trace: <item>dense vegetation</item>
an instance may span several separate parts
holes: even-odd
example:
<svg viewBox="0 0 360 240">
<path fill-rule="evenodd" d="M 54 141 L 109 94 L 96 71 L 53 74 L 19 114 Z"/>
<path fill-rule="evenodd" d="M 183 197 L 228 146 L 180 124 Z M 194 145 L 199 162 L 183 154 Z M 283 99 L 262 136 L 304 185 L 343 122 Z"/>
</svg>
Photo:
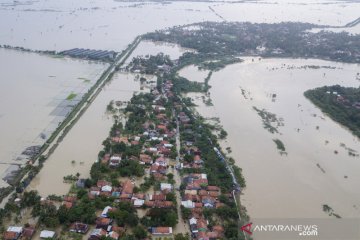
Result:
<svg viewBox="0 0 360 240">
<path fill-rule="evenodd" d="M 307 31 L 312 28 L 321 26 L 305 23 L 284 22 L 275 24 L 257 23 L 235 23 L 223 22 L 219 23 L 211 22 L 205 22 L 191 25 L 173 28 L 146 34 L 144 37 L 152 40 L 170 42 L 179 44 L 184 47 L 198 50 L 199 55 L 203 57 L 207 55 L 218 56 L 251 55 L 286 57 L 310 57 L 327 59 L 346 62 L 360 62 L 360 35 L 351 35 L 345 32 L 338 33 L 320 31 L 322 32 L 314 33 Z M 189 31 L 189 27 L 194 27 L 190 30 Z"/>
<path fill-rule="evenodd" d="M 325 113 L 329 115 L 332 119 L 336 121 L 350 129 L 356 136 L 360 137 L 360 88 L 347 88 L 336 85 L 334 86 L 327 86 L 306 91 L 305 96 L 309 99 L 316 105 Z"/>
</svg>

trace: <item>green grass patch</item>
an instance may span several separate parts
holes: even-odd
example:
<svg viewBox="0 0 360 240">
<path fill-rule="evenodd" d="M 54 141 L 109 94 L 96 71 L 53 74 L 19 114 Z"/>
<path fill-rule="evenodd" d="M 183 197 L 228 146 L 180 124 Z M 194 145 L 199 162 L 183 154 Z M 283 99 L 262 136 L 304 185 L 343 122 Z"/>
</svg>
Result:
<svg viewBox="0 0 360 240">
<path fill-rule="evenodd" d="M 70 93 L 67 97 L 67 98 L 65 99 L 70 101 L 74 99 L 74 98 L 78 95 L 74 93 Z"/>
</svg>

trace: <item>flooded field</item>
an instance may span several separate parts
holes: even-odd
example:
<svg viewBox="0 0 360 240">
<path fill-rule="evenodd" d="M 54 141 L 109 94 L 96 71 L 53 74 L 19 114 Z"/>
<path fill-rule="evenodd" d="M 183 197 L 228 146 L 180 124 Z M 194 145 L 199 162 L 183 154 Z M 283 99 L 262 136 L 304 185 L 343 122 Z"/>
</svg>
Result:
<svg viewBox="0 0 360 240">
<path fill-rule="evenodd" d="M 208 76 L 209 72 L 209 70 L 202 70 L 198 69 L 198 67 L 194 65 L 191 65 L 184 68 L 179 71 L 179 75 L 191 81 L 200 82 L 204 82 L 205 78 Z"/>
<path fill-rule="evenodd" d="M 359 11 L 360 3 L 357 1 L 348 1 L 344 2 L 340 1 L 335 1 L 321 0 L 317 1 L 295 0 L 266 0 L 259 2 L 256 1 L 252 2 L 240 2 L 231 4 L 227 3 L 220 3 L 216 4 L 212 7 L 216 13 L 228 21 L 245 21 L 261 23 L 271 23 L 285 21 L 295 21 L 306 22 L 323 25 L 342 26 L 354 20 L 359 17 Z"/>
<path fill-rule="evenodd" d="M 42 196 L 46 196 L 52 194 L 62 195 L 67 193 L 70 188 L 70 184 L 63 183 L 63 177 L 67 175 L 79 173 L 83 179 L 89 176 L 91 166 L 97 159 L 98 152 L 102 149 L 102 143 L 107 137 L 114 120 L 106 112 L 106 107 L 112 100 L 117 101 L 128 101 L 134 93 L 142 91 L 148 91 L 148 88 L 140 89 L 141 85 L 139 80 L 134 81 L 137 75 L 130 74 L 118 73 L 113 79 L 102 91 L 89 108 L 74 126 L 55 151 L 45 163 L 43 168 L 29 186 L 27 190 L 36 189 Z M 152 80 L 150 77 L 148 80 Z"/>
<path fill-rule="evenodd" d="M 319 60 L 289 59 L 258 59 L 246 58 L 245 62 L 228 66 L 221 71 L 214 73 L 209 83 L 212 87 L 210 93 L 214 107 L 206 107 L 198 93 L 191 96 L 198 105 L 197 109 L 199 113 L 209 118 L 214 117 L 219 117 L 222 125 L 228 133 L 227 139 L 223 144 L 224 148 L 231 147 L 232 151 L 231 155 L 243 170 L 247 184 L 242 200 L 252 218 L 323 217 L 329 216 L 322 209 L 322 204 L 328 204 L 338 214 L 342 217 L 360 217 L 360 174 L 360 158 L 349 156 L 347 148 L 360 152 L 360 141 L 346 129 L 336 123 L 326 116 L 308 100 L 303 95 L 304 91 L 321 86 L 339 84 L 343 86 L 359 87 L 360 82 L 355 78 L 359 70 L 359 65 L 353 64 L 343 64 Z M 253 107 L 275 114 L 277 120 L 280 124 L 276 128 L 279 133 L 271 133 L 263 127 L 263 121 Z M 287 154 L 280 154 L 273 139 L 278 139 L 282 141 L 286 149 Z"/>
<path fill-rule="evenodd" d="M 97 80 L 102 72 L 107 66 L 107 64 L 84 61 L 74 60 L 66 58 L 54 58 L 49 56 L 32 53 L 26 53 L 13 50 L 0 49 L 0 61 L 1 59 L 0 71 L 2 74 L 0 92 L 0 165 L 0 176 L 3 178 L 12 171 L 17 169 L 19 165 L 25 164 L 28 155 L 20 155 L 28 147 L 42 145 L 74 106 Z M 7 186 L 4 182 L 0 186 Z"/>
<path fill-rule="evenodd" d="M 178 59 L 180 56 L 186 52 L 194 52 L 194 50 L 190 49 L 183 48 L 180 46 L 176 44 L 169 43 L 163 42 L 155 42 L 151 41 L 143 40 L 133 52 L 126 61 L 126 65 L 130 63 L 134 57 L 144 57 L 147 55 L 156 55 L 161 52 L 167 55 L 169 55 L 172 60 Z"/>
<path fill-rule="evenodd" d="M 36 189 L 43 197 L 52 194 L 57 194 L 62 195 L 68 192 L 70 185 L 63 183 L 63 177 L 70 174 L 75 174 L 79 172 L 83 178 L 88 177 L 91 166 L 97 159 L 98 152 L 102 149 L 102 142 L 107 137 L 114 120 L 106 113 L 106 107 L 112 100 L 117 101 L 128 101 L 134 93 L 145 91 L 149 91 L 149 83 L 144 86 L 139 82 L 140 74 L 117 73 L 108 85 L 103 89 L 89 108 L 66 136 L 62 142 L 49 159 L 45 162 L 44 167 L 33 181 L 32 181 L 27 190 Z M 168 45 L 164 48 L 159 48 L 159 44 L 145 41 L 139 44 L 139 49 L 136 49 L 129 58 L 130 59 L 136 56 L 141 55 L 152 54 L 156 55 L 160 51 L 174 58 L 178 58 L 184 51 L 190 51 L 174 45 Z M 156 78 L 148 75 L 144 75 L 148 82 L 152 82 L 156 83 Z M 53 188 L 54 184 L 58 188 Z"/>
<path fill-rule="evenodd" d="M 95 1 L 87 0 L 72 1 L 68 0 L 58 1 L 54 0 L 42 1 L 22 1 L 0 0 L 0 44 L 4 44 L 42 50 L 64 50 L 77 47 L 84 48 L 121 51 L 139 34 L 174 26 L 204 21 L 242 21 L 271 23 L 286 21 L 299 21 L 336 26 L 341 26 L 359 17 L 360 2 L 352 2 L 330 1 L 324 0 L 313 2 L 299 0 L 295 1 L 286 0 L 276 1 L 270 0 L 258 2 L 254 1 L 235 1 L 189 2 L 141 2 L 114 0 Z"/>
</svg>

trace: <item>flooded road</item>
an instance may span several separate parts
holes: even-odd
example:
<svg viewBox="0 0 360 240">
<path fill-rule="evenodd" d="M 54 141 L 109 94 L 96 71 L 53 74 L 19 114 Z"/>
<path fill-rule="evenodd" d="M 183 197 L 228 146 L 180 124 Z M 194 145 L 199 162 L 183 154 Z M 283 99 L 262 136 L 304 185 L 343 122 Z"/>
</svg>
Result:
<svg viewBox="0 0 360 240">
<path fill-rule="evenodd" d="M 339 84 L 343 86 L 359 87 L 360 82 L 356 79 L 356 75 L 359 70 L 359 65 L 353 64 L 343 64 L 319 60 L 289 59 L 266 59 L 253 61 L 248 57 L 244 63 L 231 65 L 220 71 L 214 73 L 209 83 L 212 87 L 210 93 L 214 107 L 205 106 L 201 98 L 192 96 L 198 105 L 197 109 L 199 113 L 207 117 L 219 117 L 222 125 L 228 133 L 227 141 L 223 143 L 224 148 L 231 147 L 232 151 L 230 155 L 243 170 L 247 184 L 242 201 L 252 218 L 301 217 L 325 217 L 329 216 L 322 210 L 322 204 L 328 204 L 338 214 L 342 217 L 360 217 L 360 174 L 360 157 L 350 157 L 348 152 L 342 145 L 360 152 L 360 141 L 346 129 L 336 123 L 326 116 L 308 100 L 303 95 L 304 91 L 321 86 Z M 274 114 L 282 121 L 283 125 L 278 127 L 279 133 L 272 134 L 263 127 L 262 119 L 253 108 L 254 106 Z M 280 155 L 273 140 L 280 139 L 284 144 L 288 155 Z M 305 65 L 321 66 L 319 69 L 310 68 Z M 338 150 L 338 154 L 333 153 Z"/>
<path fill-rule="evenodd" d="M 25 164 L 27 156 L 20 154 L 28 147 L 33 146 L 42 145 L 72 108 L 81 98 L 95 82 L 108 65 L 107 64 L 76 60 L 65 58 L 56 58 L 49 56 L 32 53 L 27 53 L 14 50 L 0 49 L 0 61 L 1 59 L 0 71 L 2 74 L 0 84 L 0 164 L 0 172 L 1 178 L 6 177 L 4 173 L 7 168 L 9 173 L 18 166 L 12 165 L 8 170 L 10 164 Z"/>
</svg>

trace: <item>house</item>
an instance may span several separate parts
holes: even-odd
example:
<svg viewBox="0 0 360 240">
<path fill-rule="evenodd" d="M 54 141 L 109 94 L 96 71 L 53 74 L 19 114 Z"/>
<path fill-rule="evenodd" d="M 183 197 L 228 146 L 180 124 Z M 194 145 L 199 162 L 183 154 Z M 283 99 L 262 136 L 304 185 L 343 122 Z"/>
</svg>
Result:
<svg viewBox="0 0 360 240">
<path fill-rule="evenodd" d="M 207 186 L 207 191 L 215 191 L 220 192 L 220 188 L 216 186 Z"/>
<path fill-rule="evenodd" d="M 44 230 L 42 232 L 41 230 L 40 237 L 42 239 L 51 239 L 55 237 L 56 235 L 56 233 L 54 231 Z"/>
<path fill-rule="evenodd" d="M 63 201 L 74 203 L 77 201 L 77 197 L 75 196 L 66 195 L 65 197 L 64 195 Z"/>
<path fill-rule="evenodd" d="M 154 164 L 161 166 L 162 166 L 166 167 L 167 166 L 167 162 L 165 158 L 164 157 L 160 157 L 156 159 Z"/>
<path fill-rule="evenodd" d="M 113 188 L 113 190 L 111 194 L 113 197 L 119 198 L 119 197 L 121 193 L 121 188 L 117 187 L 119 188 Z"/>
<path fill-rule="evenodd" d="M 207 235 L 207 232 L 203 231 L 201 231 L 197 233 L 197 238 L 195 239 L 200 240 L 210 240 Z"/>
<path fill-rule="evenodd" d="M 199 196 L 207 196 L 208 194 L 209 193 L 205 190 L 199 190 L 198 193 Z"/>
<path fill-rule="evenodd" d="M 15 240 L 19 239 L 21 234 L 22 234 L 23 230 L 23 228 L 21 227 L 14 226 L 10 226 L 4 234 L 4 239 L 7 240 Z"/>
<path fill-rule="evenodd" d="M 164 131 L 165 133 L 167 131 L 167 127 L 165 125 L 159 124 L 158 126 L 157 124 L 157 129 L 160 130 Z"/>
<path fill-rule="evenodd" d="M 145 198 L 145 194 L 139 193 L 137 193 L 133 195 L 132 199 L 140 199 L 144 200 Z"/>
<path fill-rule="evenodd" d="M 166 174 L 167 170 L 167 167 L 162 166 L 155 164 L 153 164 L 150 168 L 150 173 L 153 174 L 158 173 L 162 174 Z"/>
<path fill-rule="evenodd" d="M 149 200 L 152 201 L 165 201 L 166 199 L 166 195 L 164 194 L 152 194 L 148 196 Z"/>
<path fill-rule="evenodd" d="M 198 232 L 197 223 L 197 219 L 193 217 L 190 219 L 189 220 L 190 229 L 192 233 L 196 233 Z"/>
<path fill-rule="evenodd" d="M 74 222 L 76 223 L 73 223 L 70 227 L 69 231 L 72 232 L 84 234 L 87 233 L 87 232 L 89 229 L 88 225 L 83 223 L 78 222 Z"/>
<path fill-rule="evenodd" d="M 185 194 L 183 198 L 184 201 L 191 200 L 189 201 L 196 202 L 200 202 L 201 200 L 200 196 L 198 195 Z"/>
<path fill-rule="evenodd" d="M 4 240 L 15 240 L 19 239 L 19 235 L 16 234 L 18 233 L 6 231 L 3 236 L 4 238 Z"/>
<path fill-rule="evenodd" d="M 111 157 L 109 161 L 109 166 L 113 168 L 114 168 L 120 165 L 121 159 L 121 157 L 119 156 L 115 156 L 115 155 Z"/>
<path fill-rule="evenodd" d="M 216 191 L 210 191 L 208 192 L 209 196 L 216 198 L 218 198 L 220 196 L 220 192 Z"/>
<path fill-rule="evenodd" d="M 144 200 L 140 199 L 135 199 L 134 203 L 133 203 L 135 208 L 136 206 L 138 208 L 143 206 L 145 202 Z"/>
<path fill-rule="evenodd" d="M 96 228 L 101 228 L 105 230 L 109 229 L 108 228 L 112 223 L 112 219 L 103 217 L 100 217 L 96 219 Z"/>
<path fill-rule="evenodd" d="M 106 186 L 101 187 L 101 191 L 104 192 L 112 192 L 112 187 L 109 185 L 104 185 Z"/>
<path fill-rule="evenodd" d="M 172 191 L 173 187 L 172 184 L 166 183 L 161 183 L 160 186 L 160 190 L 162 191 L 169 190 L 167 191 Z"/>
<path fill-rule="evenodd" d="M 182 201 L 181 204 L 183 206 L 186 208 L 191 208 L 189 209 L 194 208 L 195 208 L 195 203 L 190 200 L 186 200 L 188 201 Z"/>
<path fill-rule="evenodd" d="M 115 240 L 119 239 L 120 236 L 119 233 L 115 232 L 116 231 L 112 231 L 108 233 L 107 236 L 108 237 L 113 239 L 117 239 Z"/>
<path fill-rule="evenodd" d="M 103 186 L 110 185 L 111 187 L 111 183 L 107 181 L 103 180 L 98 180 L 97 185 L 98 188 L 102 188 Z"/>
<path fill-rule="evenodd" d="M 140 154 L 140 163 L 143 164 L 148 164 L 146 165 L 152 164 L 152 160 L 151 156 L 150 156 L 146 154 Z"/>
<path fill-rule="evenodd" d="M 203 161 L 199 155 L 195 155 L 193 161 L 194 159 L 194 163 L 197 164 L 203 164 Z"/>
<path fill-rule="evenodd" d="M 107 233 L 105 230 L 100 228 L 101 229 L 94 229 L 91 233 L 89 238 L 87 239 L 90 240 L 100 240 L 102 236 L 103 237 L 106 237 Z"/>
<path fill-rule="evenodd" d="M 152 230 L 151 231 L 152 235 L 157 236 L 171 236 L 173 234 L 173 230 L 172 227 L 154 227 L 150 229 Z"/>
<path fill-rule="evenodd" d="M 97 187 L 91 187 L 90 190 L 90 195 L 95 196 L 99 196 L 100 194 L 100 192 L 101 188 Z"/>
<path fill-rule="evenodd" d="M 207 232 L 206 235 L 207 236 L 209 240 L 216 240 L 222 237 L 221 236 L 218 232 Z"/>
<path fill-rule="evenodd" d="M 113 136 L 112 141 L 118 143 L 123 143 L 127 145 L 129 145 L 129 142 L 127 137 L 114 137 Z"/>
<path fill-rule="evenodd" d="M 202 218 L 201 218 L 197 220 L 197 227 L 199 231 L 204 232 L 208 231 L 207 227 L 207 223 L 208 224 L 206 220 Z"/>
<path fill-rule="evenodd" d="M 122 194 L 131 194 L 131 195 L 133 194 L 134 184 L 129 180 L 128 180 L 124 182 L 123 187 Z"/>
<path fill-rule="evenodd" d="M 121 236 L 125 233 L 125 228 L 124 227 L 114 226 L 113 226 L 111 230 L 112 232 L 116 232 L 117 233 Z"/>
<path fill-rule="evenodd" d="M 204 207 L 209 208 L 214 208 L 215 206 L 216 201 L 213 197 L 207 196 L 203 196 L 202 198 L 202 202 L 204 205 Z"/>
<path fill-rule="evenodd" d="M 31 227 L 28 227 L 24 228 L 22 234 L 22 238 L 28 240 L 32 239 L 32 238 L 36 231 L 35 228 L 30 226 Z"/>
<path fill-rule="evenodd" d="M 106 207 L 105 207 L 101 214 L 101 217 L 105 218 L 109 216 L 107 215 L 108 213 L 112 208 L 113 207 L 108 206 Z"/>
</svg>

